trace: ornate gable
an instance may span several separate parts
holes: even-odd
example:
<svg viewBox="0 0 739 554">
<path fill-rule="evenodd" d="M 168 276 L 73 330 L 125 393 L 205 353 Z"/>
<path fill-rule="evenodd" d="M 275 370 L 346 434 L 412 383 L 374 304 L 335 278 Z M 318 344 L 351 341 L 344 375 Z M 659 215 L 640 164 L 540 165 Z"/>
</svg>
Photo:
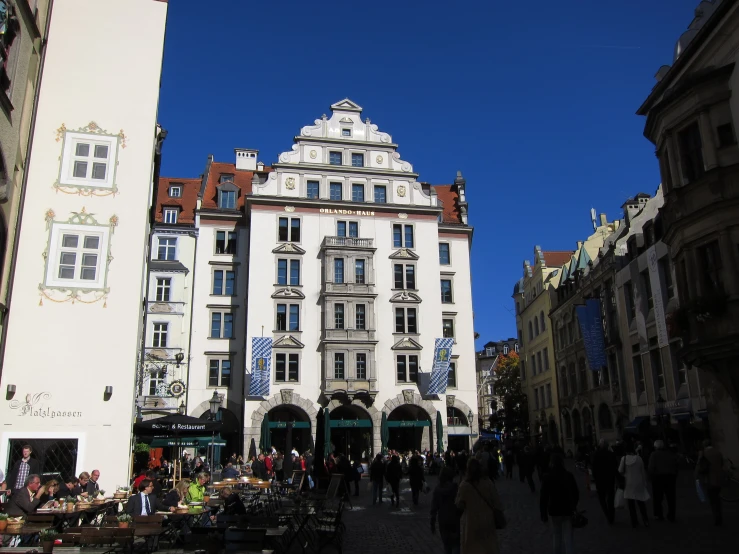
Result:
<svg viewBox="0 0 739 554">
<path fill-rule="evenodd" d="M 273 342 L 273 348 L 295 348 L 300 349 L 304 348 L 304 344 L 299 341 L 291 335 L 284 335 L 278 339 Z"/>
<path fill-rule="evenodd" d="M 331 110 L 334 111 L 345 112 L 343 111 L 360 112 L 361 114 L 362 107 L 357 104 L 349 99 L 346 98 L 342 100 L 331 105 Z"/>
<path fill-rule="evenodd" d="M 304 299 L 305 296 L 300 289 L 289 287 L 288 287 L 278 289 L 272 294 L 272 298 L 281 298 L 300 299 Z"/>
<path fill-rule="evenodd" d="M 420 297 L 416 294 L 411 292 L 406 291 L 402 291 L 397 293 L 390 298 L 390 302 L 420 303 L 422 301 Z"/>
<path fill-rule="evenodd" d="M 422 350 L 423 347 L 417 342 L 411 338 L 405 337 L 400 340 L 393 345 L 390 349 L 397 350 Z"/>
<path fill-rule="evenodd" d="M 296 254 L 301 255 L 305 254 L 305 250 L 292 243 L 283 243 L 278 246 L 272 250 L 273 253 L 282 254 Z"/>
<path fill-rule="evenodd" d="M 413 251 L 406 248 L 401 248 L 389 256 L 390 259 L 397 259 L 416 260 L 420 257 Z"/>
</svg>

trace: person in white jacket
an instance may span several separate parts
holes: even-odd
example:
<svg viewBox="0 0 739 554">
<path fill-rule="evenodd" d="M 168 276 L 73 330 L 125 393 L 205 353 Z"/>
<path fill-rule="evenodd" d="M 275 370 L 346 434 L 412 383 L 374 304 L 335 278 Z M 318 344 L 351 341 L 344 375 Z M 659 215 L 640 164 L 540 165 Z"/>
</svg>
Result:
<svg viewBox="0 0 739 554">
<path fill-rule="evenodd" d="M 645 527 L 649 527 L 649 523 L 646 504 L 650 497 L 647 487 L 647 476 L 643 461 L 640 456 L 636 453 L 633 444 L 628 443 L 626 447 L 626 455 L 620 460 L 619 471 L 625 478 L 624 498 L 628 501 L 628 504 L 632 525 L 635 529 L 639 525 L 636 510 L 638 504 Z"/>
</svg>

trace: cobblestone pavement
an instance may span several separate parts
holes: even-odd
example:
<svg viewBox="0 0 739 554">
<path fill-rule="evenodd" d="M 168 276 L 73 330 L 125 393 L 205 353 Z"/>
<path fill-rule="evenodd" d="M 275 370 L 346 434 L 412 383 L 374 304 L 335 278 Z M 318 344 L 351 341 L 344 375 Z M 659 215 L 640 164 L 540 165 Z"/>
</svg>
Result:
<svg viewBox="0 0 739 554">
<path fill-rule="evenodd" d="M 739 552 L 739 504 L 724 504 L 724 527 L 714 527 L 708 505 L 699 503 L 695 491 L 694 482 L 688 473 L 680 476 L 677 504 L 677 523 L 659 522 L 651 519 L 649 528 L 632 529 L 627 509 L 618 510 L 614 526 L 608 525 L 600 508 L 596 494 L 587 495 L 583 475 L 575 473 L 581 493 L 580 510 L 585 510 L 590 523 L 586 527 L 575 531 L 575 549 L 577 553 L 617 554 L 658 554 L 669 552 L 697 554 L 726 554 Z M 348 554 L 373 554 L 379 552 L 423 552 L 427 554 L 444 554 L 439 536 L 430 534 L 429 515 L 431 495 L 421 494 L 419 506 L 412 506 L 408 481 L 401 482 L 401 502 L 399 508 L 391 508 L 388 498 L 384 498 L 382 504 L 372 505 L 369 483 L 364 479 L 360 485 L 360 497 L 351 496 L 354 508 L 345 512 L 344 519 L 347 529 L 343 550 Z M 534 495 L 525 484 L 521 484 L 518 480 L 497 480 L 498 489 L 505 507 L 508 527 L 499 532 L 501 554 L 536 553 L 552 553 L 550 528 L 540 520 L 538 508 L 538 481 L 535 476 L 537 491 Z M 428 477 L 428 483 L 434 488 L 435 477 Z M 652 506 L 650 501 L 647 507 L 652 518 Z"/>
</svg>

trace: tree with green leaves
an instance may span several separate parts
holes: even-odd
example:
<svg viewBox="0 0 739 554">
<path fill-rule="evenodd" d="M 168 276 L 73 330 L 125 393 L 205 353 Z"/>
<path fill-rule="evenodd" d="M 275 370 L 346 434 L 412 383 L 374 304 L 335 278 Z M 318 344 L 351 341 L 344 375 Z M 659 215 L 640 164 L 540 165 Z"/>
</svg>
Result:
<svg viewBox="0 0 739 554">
<path fill-rule="evenodd" d="M 520 358 L 514 351 L 507 355 L 500 355 L 495 370 L 495 394 L 502 399 L 502 405 L 498 405 L 498 412 L 491 417 L 491 425 L 495 426 L 497 430 L 506 433 L 525 436 L 529 435 L 528 401 L 526 394 L 522 391 L 520 376 Z"/>
</svg>

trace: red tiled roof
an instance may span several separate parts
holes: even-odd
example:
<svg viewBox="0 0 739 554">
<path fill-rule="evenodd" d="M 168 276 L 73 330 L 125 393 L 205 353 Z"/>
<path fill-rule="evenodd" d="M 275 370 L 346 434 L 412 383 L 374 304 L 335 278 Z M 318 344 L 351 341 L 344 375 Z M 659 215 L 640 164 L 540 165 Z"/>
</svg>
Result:
<svg viewBox="0 0 739 554">
<path fill-rule="evenodd" d="M 461 216 L 459 211 L 458 202 L 459 197 L 456 185 L 432 185 L 443 207 L 442 218 L 443 223 L 461 224 L 462 222 Z"/>
<path fill-rule="evenodd" d="M 165 177 L 160 177 L 158 183 L 155 218 L 156 222 L 163 223 L 163 218 L 162 207 L 180 206 L 180 212 L 178 216 L 178 223 L 185 224 L 193 224 L 197 198 L 201 184 L 201 179 Z M 182 196 L 178 198 L 170 198 L 169 193 L 170 185 L 182 185 Z"/>
<path fill-rule="evenodd" d="M 252 190 L 252 181 L 255 171 L 237 170 L 234 163 L 211 162 L 210 169 L 203 197 L 202 208 L 207 209 L 218 209 L 217 186 L 219 185 L 221 174 L 233 175 L 233 182 L 241 191 L 237 204 L 237 209 L 243 212 L 245 196 L 251 194 Z M 268 167 L 264 167 L 263 173 L 271 172 L 272 168 Z"/>
<path fill-rule="evenodd" d="M 547 267 L 560 267 L 569 262 L 573 253 L 572 251 L 543 251 L 542 253 Z"/>
</svg>

